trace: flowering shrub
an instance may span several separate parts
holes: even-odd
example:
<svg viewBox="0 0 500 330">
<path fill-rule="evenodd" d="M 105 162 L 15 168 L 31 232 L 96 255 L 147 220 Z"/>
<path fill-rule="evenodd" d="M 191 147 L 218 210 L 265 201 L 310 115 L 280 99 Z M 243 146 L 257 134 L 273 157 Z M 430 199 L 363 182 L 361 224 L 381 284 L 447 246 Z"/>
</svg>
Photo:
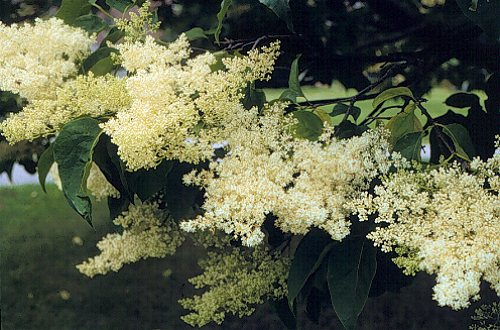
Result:
<svg viewBox="0 0 500 330">
<path fill-rule="evenodd" d="M 191 47 L 192 30 L 168 44 L 154 37 L 159 25 L 146 2 L 138 8 L 123 0 L 115 9 L 129 14 L 110 22 L 92 13 L 86 2 L 64 1 L 56 17 L 22 25 L 0 26 L 0 89 L 18 94 L 27 102 L 22 111 L 10 116 L 0 124 L 0 132 L 11 144 L 48 136 L 52 142 L 37 162 L 42 187 L 49 170 L 57 180 L 70 205 L 91 224 L 91 195 L 99 200 L 107 198 L 114 223 L 122 227 L 122 233 L 108 234 L 97 246 L 102 253 L 76 266 L 87 277 L 120 270 L 125 264 L 152 257 L 161 258 L 175 253 L 187 239 L 208 249 L 207 258 L 200 261 L 203 273 L 189 280 L 197 289 L 206 289 L 202 294 L 179 301 L 190 313 L 181 318 L 192 326 L 202 326 L 212 321 L 221 324 L 228 313 L 242 317 L 252 314 L 256 304 L 274 300 L 281 308 L 284 322 L 292 328 L 297 302 L 319 303 L 306 298 L 312 288 L 325 291 L 344 327 L 354 328 L 371 288 L 377 268 L 377 257 L 388 253 L 407 276 L 420 271 L 437 275 L 433 298 L 441 305 L 460 310 L 479 297 L 479 287 L 483 279 L 500 295 L 500 210 L 499 187 L 500 157 L 497 153 L 486 159 L 475 158 L 466 127 L 456 123 L 442 124 L 430 115 L 420 99 L 404 86 L 371 93 L 373 114 L 360 121 L 356 101 L 381 83 L 377 82 L 344 103 L 334 99 L 332 111 L 305 100 L 298 78 L 299 59 L 292 62 L 288 87 L 277 100 L 267 100 L 255 83 L 269 80 L 280 52 L 279 40 L 260 47 L 256 40 L 249 52 L 200 52 Z M 108 29 L 111 22 L 118 37 L 110 37 L 91 53 L 91 45 L 97 44 L 95 32 Z M 422 140 L 429 135 L 434 161 L 426 162 L 421 159 Z M 222 20 L 230 3 L 224 0 L 214 38 L 218 41 Z M 401 111 L 388 118 L 379 115 L 392 107 Z M 113 17 L 94 2 L 90 2 L 108 18 Z M 428 119 L 424 127 L 416 114 L 420 113 Z M 343 119 L 336 125 L 332 119 L 340 114 Z"/>
</svg>

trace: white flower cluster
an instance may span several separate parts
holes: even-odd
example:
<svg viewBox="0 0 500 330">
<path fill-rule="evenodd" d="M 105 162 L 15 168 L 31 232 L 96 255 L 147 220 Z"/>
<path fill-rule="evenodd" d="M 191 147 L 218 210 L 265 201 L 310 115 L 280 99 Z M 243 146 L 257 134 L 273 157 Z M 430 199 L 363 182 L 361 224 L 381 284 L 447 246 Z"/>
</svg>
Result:
<svg viewBox="0 0 500 330">
<path fill-rule="evenodd" d="M 0 22 L 0 90 L 10 91 L 30 100 L 54 98 L 56 88 L 62 85 L 65 79 L 73 76 L 77 73 L 78 67 L 76 63 L 80 61 L 90 54 L 90 47 L 94 41 L 85 31 L 64 24 L 62 20 L 53 18 L 46 20 L 36 19 L 34 25 L 27 24 L 6 26 Z"/>
<path fill-rule="evenodd" d="M 178 246 L 182 244 L 184 236 L 174 221 L 163 211 L 159 209 L 157 204 L 153 203 L 143 204 L 131 205 L 128 210 L 114 220 L 114 224 L 122 226 L 124 230 L 122 234 L 109 234 L 100 241 L 97 246 L 101 252 L 101 254 L 88 260 L 77 266 L 78 270 L 82 273 L 90 277 L 100 274 L 105 274 L 111 271 L 117 271 L 122 268 L 124 264 L 136 262 L 142 259 L 153 257 L 160 258 L 174 254 Z"/>
<path fill-rule="evenodd" d="M 368 195 L 355 203 L 358 212 L 362 214 L 376 214 L 375 221 L 388 225 L 379 227 L 367 236 L 384 251 L 390 251 L 395 247 L 400 247 L 397 263 L 407 268 L 409 274 L 419 269 L 437 275 L 433 298 L 442 306 L 446 305 L 456 309 L 467 307 L 471 298 L 478 299 L 481 279 L 487 281 L 500 295 L 500 220 L 500 201 L 498 185 L 491 185 L 487 182 L 497 182 L 500 169 L 498 165 L 500 155 L 495 155 L 493 160 L 485 162 L 475 159 L 475 167 L 482 170 L 483 175 L 474 175 L 463 171 L 458 165 L 433 169 L 414 168 L 407 166 L 400 166 L 396 172 L 383 178 L 382 184 L 376 187 L 374 196 Z M 494 163 L 497 168 L 490 168 Z"/>
<path fill-rule="evenodd" d="M 283 113 L 284 104 L 277 103 L 264 109 L 263 116 L 258 116 L 256 110 L 240 114 L 235 120 L 237 126 L 229 136 L 227 148 L 230 152 L 222 159 L 211 161 L 209 170 L 189 174 L 184 178 L 185 184 L 194 184 L 202 186 L 205 190 L 204 214 L 195 219 L 181 223 L 183 229 L 190 232 L 210 228 L 217 228 L 242 239 L 242 243 L 247 246 L 254 246 L 262 243 L 264 236 L 261 227 L 267 215 L 272 214 L 278 217 L 276 224 L 284 231 L 296 234 L 306 234 L 312 226 L 324 229 L 336 240 L 341 240 L 350 233 L 350 223 L 347 218 L 351 212 L 344 205 L 362 189 L 366 189 L 369 182 L 380 173 L 385 173 L 389 167 L 387 134 L 383 130 L 377 129 L 367 132 L 360 137 L 342 140 L 334 139 L 327 133 L 317 142 L 295 139 L 288 132 L 294 122 Z"/>
</svg>

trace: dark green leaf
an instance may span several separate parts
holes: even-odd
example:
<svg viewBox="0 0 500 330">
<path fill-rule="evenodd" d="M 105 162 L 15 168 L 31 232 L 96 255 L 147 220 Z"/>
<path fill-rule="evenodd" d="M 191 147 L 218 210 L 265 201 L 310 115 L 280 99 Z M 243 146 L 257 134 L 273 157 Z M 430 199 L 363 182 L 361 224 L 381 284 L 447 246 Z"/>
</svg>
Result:
<svg viewBox="0 0 500 330">
<path fill-rule="evenodd" d="M 126 196 L 120 195 L 120 198 L 116 198 L 108 197 L 108 206 L 110 217 L 110 219 L 114 219 L 128 209 L 129 205 L 130 205 L 130 201 Z"/>
<path fill-rule="evenodd" d="M 85 73 L 89 72 L 98 62 L 104 59 L 109 58 L 112 53 L 117 53 L 117 51 L 115 48 L 107 47 L 102 47 L 97 50 L 90 55 L 82 64 L 82 68 Z"/>
<path fill-rule="evenodd" d="M 263 4 L 272 10 L 276 15 L 277 16 L 286 23 L 288 29 L 292 32 L 294 31 L 293 25 L 292 23 L 291 12 L 289 2 L 289 0 L 259 0 L 259 2 Z"/>
<path fill-rule="evenodd" d="M 349 106 L 342 103 L 337 103 L 334 107 L 330 114 L 332 117 L 345 114 L 348 110 Z M 358 119 L 361 113 L 361 109 L 359 107 L 353 106 L 352 106 L 349 112 L 349 116 L 350 115 L 356 120 Z"/>
<path fill-rule="evenodd" d="M 221 4 L 221 8 L 219 12 L 217 13 L 217 17 L 218 23 L 214 34 L 215 40 L 218 44 L 219 43 L 219 39 L 222 28 L 223 21 L 227 13 L 227 12 L 233 1 L 234 0 L 222 0 Z"/>
<path fill-rule="evenodd" d="M 496 0 L 483 0 L 479 1 L 475 0 L 457 0 L 457 2 L 464 15 L 477 25 L 490 37 L 496 41 L 500 41 L 500 21 L 499 17 L 500 9 L 500 1 Z"/>
<path fill-rule="evenodd" d="M 208 38 L 205 32 L 202 28 L 196 27 L 184 32 L 184 33 L 189 40 L 191 41 L 199 39 L 206 39 Z"/>
<path fill-rule="evenodd" d="M 357 318 L 363 309 L 369 293 L 372 281 L 376 272 L 376 250 L 372 244 L 363 239 L 346 240 L 332 248 L 328 261 L 328 272 L 327 279 L 333 308 L 343 325 L 347 329 L 355 329 Z"/>
<path fill-rule="evenodd" d="M 106 0 L 106 4 L 112 8 L 113 8 L 121 12 L 125 12 L 129 9 L 134 5 L 134 2 L 133 1 L 125 0 Z"/>
<path fill-rule="evenodd" d="M 298 120 L 298 124 L 293 126 L 294 134 L 298 137 L 307 139 L 312 140 L 317 140 L 323 131 L 323 122 L 318 116 L 311 112 L 303 110 L 300 110 L 293 112 L 293 116 Z"/>
<path fill-rule="evenodd" d="M 453 123 L 455 124 L 451 124 L 443 126 L 443 133 L 450 137 L 454 143 L 455 151 L 461 156 L 466 159 L 470 159 L 475 156 L 474 146 L 471 141 L 469 134 L 466 128 L 459 124 Z"/>
<path fill-rule="evenodd" d="M 190 165 L 183 163 L 176 163 L 168 176 L 168 182 L 163 190 L 168 209 L 171 215 L 175 219 L 182 219 L 191 218 L 196 215 L 195 204 L 201 192 L 197 187 L 187 186 L 182 183 L 182 177 L 193 169 Z"/>
<path fill-rule="evenodd" d="M 423 132 L 411 132 L 413 133 L 408 133 L 399 138 L 395 143 L 394 147 L 394 151 L 399 152 L 405 159 L 421 161 L 421 152 L 422 138 Z"/>
<path fill-rule="evenodd" d="M 103 40 L 101 43 L 101 45 L 107 45 L 107 42 L 115 43 L 119 41 L 124 35 L 124 32 L 115 27 L 111 29 L 107 35 Z M 108 47 L 103 47 L 106 48 Z"/>
<path fill-rule="evenodd" d="M 86 183 L 92 162 L 93 150 L 98 141 L 102 131 L 97 120 L 90 118 L 80 118 L 66 124 L 61 130 L 54 143 L 54 159 L 57 164 L 64 194 L 71 206 L 91 225 L 92 219 L 92 207 L 90 199 L 86 190 Z"/>
<path fill-rule="evenodd" d="M 288 302 L 289 301 L 285 298 L 282 299 L 278 301 L 271 301 L 270 303 L 273 308 L 280 319 L 286 327 L 288 329 L 292 330 L 297 329 L 296 319 L 293 312 L 291 311 Z"/>
<path fill-rule="evenodd" d="M 478 96 L 474 94 L 464 93 L 457 93 L 448 97 L 445 102 L 446 105 L 458 108 L 470 108 L 480 106 L 479 100 L 480 101 Z"/>
<path fill-rule="evenodd" d="M 340 124 L 335 127 L 335 135 L 339 138 L 343 139 L 344 138 L 350 138 L 354 136 L 359 136 L 369 128 L 365 125 L 361 126 L 357 126 L 357 125 L 349 121 L 342 121 Z"/>
<path fill-rule="evenodd" d="M 101 31 L 107 28 L 108 26 L 101 18 L 95 15 L 91 14 L 87 14 L 79 17 L 75 19 L 74 24 L 74 26 L 79 27 L 85 30 L 90 33 L 96 33 Z"/>
<path fill-rule="evenodd" d="M 373 108 L 377 108 L 385 102 L 391 99 L 393 99 L 397 97 L 405 96 L 413 99 L 414 97 L 411 91 L 411 90 L 406 87 L 394 87 L 396 88 L 392 88 L 385 90 L 381 93 L 373 100 L 372 104 Z"/>
<path fill-rule="evenodd" d="M 154 169 L 146 170 L 140 170 L 136 172 L 130 173 L 126 173 L 127 181 L 132 185 L 131 190 L 135 192 L 140 199 L 144 202 L 153 196 L 161 190 L 167 184 L 168 180 L 168 176 L 174 164 L 170 161 L 164 161 Z"/>
<path fill-rule="evenodd" d="M 485 91 L 488 97 L 485 101 L 485 105 L 487 112 L 490 116 L 494 114 L 500 114 L 500 93 L 497 92 L 500 90 L 500 72 L 494 72 L 488 79 L 486 86 Z"/>
<path fill-rule="evenodd" d="M 242 103 L 246 109 L 250 109 L 255 106 L 259 109 L 262 109 L 266 100 L 266 97 L 264 92 L 260 89 L 256 89 L 254 85 L 255 84 L 248 84 L 247 88 L 245 90 L 245 96 L 242 102 Z"/>
<path fill-rule="evenodd" d="M 46 192 L 45 184 L 46 180 L 46 178 L 54 162 L 53 145 L 50 145 L 40 156 L 39 160 L 38 158 L 37 169 L 39 182 L 41 186 L 43 191 Z"/>
<path fill-rule="evenodd" d="M 288 280 L 288 300 L 290 305 L 294 304 L 295 300 L 303 288 L 309 278 L 320 266 L 325 256 L 331 248 L 333 244 L 331 237 L 324 231 L 314 229 L 309 232 L 300 242 L 295 252 L 293 260 L 289 271 Z"/>
<path fill-rule="evenodd" d="M 62 19 L 66 24 L 70 25 L 74 25 L 76 19 L 79 17 L 90 13 L 91 6 L 88 0 L 62 0 L 61 5 L 57 13 L 56 12 L 56 17 Z"/>
</svg>

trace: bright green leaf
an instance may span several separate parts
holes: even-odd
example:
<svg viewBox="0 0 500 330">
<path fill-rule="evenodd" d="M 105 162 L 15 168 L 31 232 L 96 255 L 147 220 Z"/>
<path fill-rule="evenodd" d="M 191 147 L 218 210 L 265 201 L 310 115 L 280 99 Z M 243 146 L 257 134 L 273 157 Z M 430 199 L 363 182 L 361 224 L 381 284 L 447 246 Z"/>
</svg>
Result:
<svg viewBox="0 0 500 330">
<path fill-rule="evenodd" d="M 79 17 L 75 19 L 74 24 L 74 26 L 79 27 L 85 30 L 90 33 L 96 33 L 101 31 L 107 28 L 108 26 L 101 18 L 95 15 L 91 14 L 87 14 Z"/>
<path fill-rule="evenodd" d="M 110 72 L 116 68 L 116 65 L 109 55 L 108 56 L 97 61 L 89 70 L 91 72 L 96 76 L 101 76 L 105 75 Z"/>
<path fill-rule="evenodd" d="M 70 25 L 74 25 L 76 19 L 79 17 L 90 13 L 91 6 L 88 0 L 62 0 L 61 5 L 57 13 L 56 12 L 56 17 L 62 19 L 66 24 Z"/>
<path fill-rule="evenodd" d="M 93 150 L 98 141 L 102 131 L 97 120 L 85 117 L 74 120 L 65 125 L 61 130 L 54 143 L 54 159 L 57 164 L 64 194 L 70 205 L 90 224 L 92 223 L 92 207 L 90 199 L 86 190 L 86 183 L 92 162 Z"/>
<path fill-rule="evenodd" d="M 184 32 L 184 33 L 189 40 L 191 41 L 199 39 L 208 39 L 208 38 L 204 30 L 198 27 L 196 27 Z"/>
<path fill-rule="evenodd" d="M 293 305 L 295 300 L 311 275 L 318 269 L 333 243 L 331 237 L 327 234 L 318 230 L 312 230 L 301 240 L 295 252 L 293 260 L 289 270 L 288 281 L 288 301 L 290 305 Z"/>
<path fill-rule="evenodd" d="M 50 145 L 40 156 L 39 160 L 38 158 L 37 169 L 39 182 L 41 186 L 43 191 L 46 192 L 45 184 L 46 180 L 46 178 L 54 162 L 53 145 Z"/>
<path fill-rule="evenodd" d="M 422 131 L 423 129 L 422 125 L 419 120 L 416 116 L 414 112 L 415 107 L 411 103 L 404 111 L 400 113 L 393 117 L 387 122 L 386 127 L 391 133 L 391 144 L 394 145 L 400 138 L 409 133 L 418 132 Z"/>
<path fill-rule="evenodd" d="M 263 4 L 272 10 L 276 15 L 277 16 L 286 23 L 288 29 L 292 32 L 294 32 L 293 24 L 292 22 L 291 11 L 289 3 L 289 0 L 259 0 L 259 2 Z"/>
<path fill-rule="evenodd" d="M 217 17 L 218 23 L 214 34 L 215 40 L 218 44 L 219 43 L 219 39 L 222 28 L 222 24 L 227 12 L 233 1 L 234 0 L 222 0 L 221 4 L 221 8 L 219 12 L 217 13 Z"/>
<path fill-rule="evenodd" d="M 363 239 L 346 240 L 334 246 L 330 253 L 328 261 L 328 270 L 327 279 L 332 305 L 336 313 L 343 325 L 346 329 L 355 329 L 357 318 L 363 309 L 369 293 L 372 281 L 376 272 L 377 265 L 376 260 L 376 250 L 372 244 Z"/>
<path fill-rule="evenodd" d="M 396 88 L 392 88 L 385 90 L 381 93 L 373 100 L 372 104 L 373 108 L 377 108 L 385 102 L 393 98 L 405 96 L 413 99 L 414 97 L 411 91 L 411 90 L 406 87 L 394 87 Z"/>
<path fill-rule="evenodd" d="M 293 116 L 298 120 L 298 123 L 292 127 L 292 129 L 297 137 L 299 137 L 311 140 L 317 140 L 323 131 L 323 122 L 318 116 L 313 113 L 309 111 L 301 110 L 293 112 Z"/>
</svg>

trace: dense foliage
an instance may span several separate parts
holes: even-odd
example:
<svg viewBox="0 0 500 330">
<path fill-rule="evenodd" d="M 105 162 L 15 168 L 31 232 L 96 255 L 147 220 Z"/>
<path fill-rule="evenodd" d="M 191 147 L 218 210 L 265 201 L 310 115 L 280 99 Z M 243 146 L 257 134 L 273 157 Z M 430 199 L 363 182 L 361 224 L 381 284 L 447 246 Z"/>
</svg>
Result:
<svg viewBox="0 0 500 330">
<path fill-rule="evenodd" d="M 204 273 L 189 280 L 202 293 L 179 301 L 189 312 L 182 320 L 194 326 L 223 322 L 227 313 L 242 317 L 253 313 L 256 304 L 272 301 L 286 326 L 293 329 L 298 308 L 303 304 L 310 319 L 317 320 L 327 301 L 346 329 L 353 329 L 368 297 L 399 288 L 419 270 L 436 276 L 433 299 L 440 305 L 460 310 L 479 298 L 481 282 L 485 282 L 500 295 L 500 198 L 500 155 L 494 153 L 500 142 L 500 20 L 500 4 L 495 1 L 317 1 L 260 0 L 253 3 L 225 0 L 215 7 L 202 1 L 154 2 L 63 0 L 55 17 L 23 24 L 0 24 L 0 87 L 5 120 L 0 123 L 0 132 L 13 148 L 2 142 L 0 169 L 8 171 L 24 157 L 36 162 L 42 188 L 50 171 L 71 206 L 92 226 L 92 198 L 107 199 L 112 220 L 122 231 L 105 236 L 97 246 L 102 253 L 76 266 L 88 277 L 109 273 L 140 259 L 173 255 L 187 239 L 207 249 L 207 257 L 199 262 Z M 301 86 L 311 83 L 330 83 L 335 79 L 358 90 L 353 96 L 314 101 L 307 99 Z M 433 116 L 422 94 L 440 82 L 463 89 L 445 101 L 452 110 L 441 116 Z M 268 100 L 261 87 L 286 87 L 278 99 Z M 213 10 L 213 19 L 192 20 L 192 16 L 206 17 L 204 10 Z M 466 91 L 482 88 L 486 99 Z M 368 111 L 361 111 L 360 102 L 371 100 Z M 29 147 L 20 157 L 15 150 Z M 7 21 L 19 19 L 13 13 Z"/>
</svg>

